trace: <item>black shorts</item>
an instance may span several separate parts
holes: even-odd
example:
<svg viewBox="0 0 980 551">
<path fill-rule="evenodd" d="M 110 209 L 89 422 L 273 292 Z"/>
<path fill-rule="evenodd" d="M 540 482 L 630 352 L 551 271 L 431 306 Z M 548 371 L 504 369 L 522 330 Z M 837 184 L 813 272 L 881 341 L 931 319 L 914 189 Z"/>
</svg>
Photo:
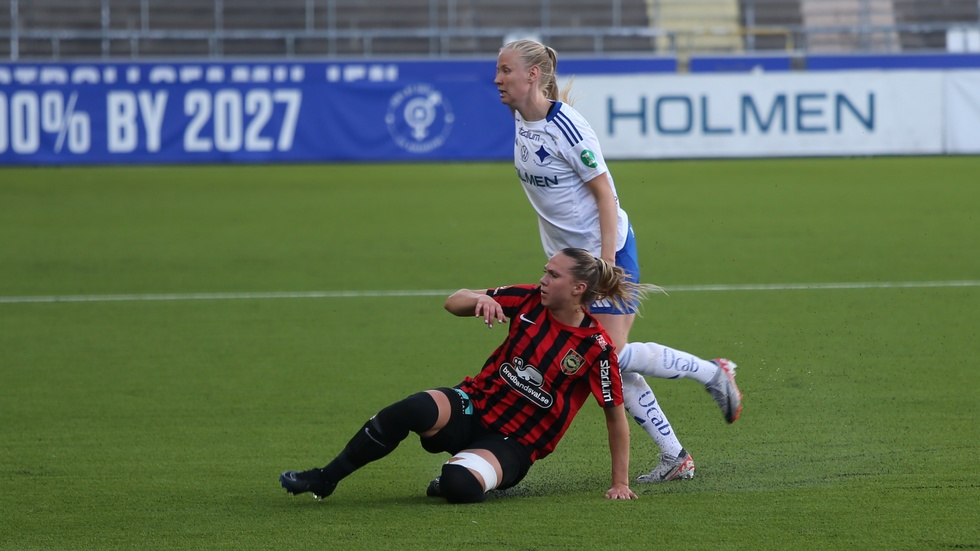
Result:
<svg viewBox="0 0 980 551">
<path fill-rule="evenodd" d="M 437 388 L 448 397 L 452 406 L 451 414 L 446 426 L 433 436 L 420 439 L 422 447 L 430 453 L 446 452 L 455 454 L 467 449 L 481 449 L 489 451 L 496 457 L 502 468 L 502 476 L 496 488 L 501 490 L 509 488 L 519 483 L 526 475 L 532 463 L 530 450 L 516 439 L 488 429 L 482 425 L 477 415 L 473 414 L 471 402 L 457 389 Z"/>
</svg>

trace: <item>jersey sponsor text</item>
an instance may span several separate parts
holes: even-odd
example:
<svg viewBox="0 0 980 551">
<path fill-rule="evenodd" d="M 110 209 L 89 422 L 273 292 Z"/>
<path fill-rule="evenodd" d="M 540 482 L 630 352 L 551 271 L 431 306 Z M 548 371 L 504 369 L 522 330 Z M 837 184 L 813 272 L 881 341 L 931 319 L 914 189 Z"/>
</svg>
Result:
<svg viewBox="0 0 980 551">
<path fill-rule="evenodd" d="M 610 373 L 610 363 L 608 359 L 604 359 L 600 361 L 600 375 L 602 394 L 604 401 L 609 404 L 613 403 L 612 385 L 612 381 Z"/>
<path fill-rule="evenodd" d="M 519 135 L 532 141 L 541 141 L 542 139 L 540 135 L 527 129 L 523 127 L 519 129 Z"/>
<path fill-rule="evenodd" d="M 517 171 L 518 175 L 522 182 L 528 185 L 538 187 L 555 187 L 559 186 L 559 176 L 545 176 L 533 175 L 526 171 L 522 171 L 518 167 Z"/>
<path fill-rule="evenodd" d="M 541 389 L 540 387 L 542 380 L 540 373 L 532 366 L 527 366 L 522 369 L 520 367 L 516 368 L 508 363 L 504 363 L 499 370 L 501 377 L 514 389 L 541 408 L 547 409 L 552 406 L 554 399 L 548 392 Z M 525 372 L 534 370 L 530 375 Z"/>
</svg>

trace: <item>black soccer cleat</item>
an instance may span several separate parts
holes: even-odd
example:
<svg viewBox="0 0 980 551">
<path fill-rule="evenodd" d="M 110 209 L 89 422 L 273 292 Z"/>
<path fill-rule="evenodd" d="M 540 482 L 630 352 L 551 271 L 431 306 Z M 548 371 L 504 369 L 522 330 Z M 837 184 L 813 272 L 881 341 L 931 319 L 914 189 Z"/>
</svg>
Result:
<svg viewBox="0 0 980 551">
<path fill-rule="evenodd" d="M 426 495 L 429 497 L 443 497 L 442 494 L 440 484 L 440 477 L 435 477 L 429 484 L 426 491 Z"/>
<path fill-rule="evenodd" d="M 315 498 L 322 499 L 331 495 L 337 484 L 325 478 L 322 473 L 321 469 L 313 469 L 306 471 L 285 471 L 279 477 L 282 487 L 286 489 L 288 493 L 295 495 L 309 492 L 313 494 Z"/>
</svg>

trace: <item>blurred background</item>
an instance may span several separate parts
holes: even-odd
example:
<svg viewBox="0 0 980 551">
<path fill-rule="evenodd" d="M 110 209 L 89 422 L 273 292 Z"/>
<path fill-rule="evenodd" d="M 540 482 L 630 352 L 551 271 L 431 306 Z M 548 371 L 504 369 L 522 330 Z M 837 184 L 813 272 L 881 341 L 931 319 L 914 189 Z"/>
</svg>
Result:
<svg viewBox="0 0 980 551">
<path fill-rule="evenodd" d="M 593 125 L 609 159 L 980 154 L 980 1 L 974 0 L 369 0 L 8 0 L 0 13 L 0 83 L 0 165 L 392 161 L 501 161 L 512 157 L 509 135 L 514 131 L 493 85 L 494 60 L 501 45 L 518 38 L 535 38 L 559 51 L 559 78 L 574 77 L 574 105 Z"/>
<path fill-rule="evenodd" d="M 255 0 L 7 0 L 10 9 L 0 11 L 0 55 L 9 59 L 127 58 L 194 56 L 213 58 L 232 56 L 374 56 L 405 55 L 435 57 L 493 54 L 511 34 L 532 34 L 562 51 L 585 54 L 656 53 L 683 56 L 693 53 L 787 52 L 792 53 L 980 52 L 980 3 L 974 0 L 558 0 L 280 0 L 272 3 Z"/>
</svg>

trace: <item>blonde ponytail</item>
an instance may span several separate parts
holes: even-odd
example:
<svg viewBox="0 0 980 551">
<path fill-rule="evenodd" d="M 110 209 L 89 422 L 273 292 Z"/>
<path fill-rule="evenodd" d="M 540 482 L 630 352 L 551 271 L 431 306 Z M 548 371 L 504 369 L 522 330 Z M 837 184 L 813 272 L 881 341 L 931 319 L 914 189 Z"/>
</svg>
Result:
<svg viewBox="0 0 980 551">
<path fill-rule="evenodd" d="M 581 248 L 565 248 L 558 252 L 574 260 L 572 274 L 578 280 L 586 283 L 586 291 L 582 297 L 582 303 L 587 305 L 598 299 L 609 299 L 618 310 L 636 310 L 640 302 L 645 299 L 648 292 L 653 291 L 663 292 L 663 289 L 655 285 L 634 283 L 627 280 L 627 275 L 622 268 L 613 265 Z"/>
</svg>

